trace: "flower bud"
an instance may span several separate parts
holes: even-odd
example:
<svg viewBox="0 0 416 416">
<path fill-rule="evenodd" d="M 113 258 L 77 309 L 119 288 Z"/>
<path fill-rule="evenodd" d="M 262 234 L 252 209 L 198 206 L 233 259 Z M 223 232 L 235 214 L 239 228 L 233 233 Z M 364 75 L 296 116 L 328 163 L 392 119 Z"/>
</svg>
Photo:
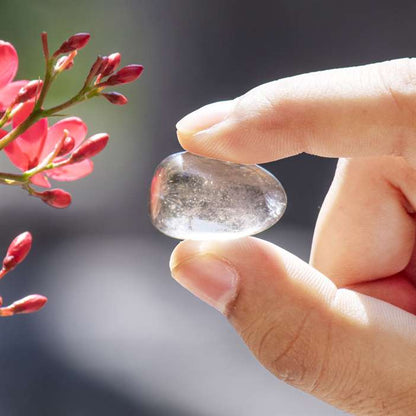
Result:
<svg viewBox="0 0 416 416">
<path fill-rule="evenodd" d="M 95 156 L 103 150 L 107 144 L 109 139 L 109 135 L 105 133 L 101 133 L 92 136 L 81 144 L 71 155 L 71 163 L 77 163 L 81 161 Z"/>
<path fill-rule="evenodd" d="M 108 56 L 108 59 L 106 67 L 101 72 L 102 77 L 104 77 L 110 75 L 116 70 L 120 63 L 121 59 L 121 54 L 117 52 Z"/>
<path fill-rule="evenodd" d="M 51 189 L 53 190 L 48 190 L 37 194 L 37 196 L 41 198 L 43 202 L 53 207 L 58 208 L 64 208 L 68 207 L 71 203 L 72 199 L 71 194 L 61 189 Z"/>
<path fill-rule="evenodd" d="M 72 151 L 75 146 L 75 141 L 73 137 L 69 136 L 66 136 L 63 141 L 62 146 L 57 155 L 58 157 L 61 156 L 65 155 Z"/>
<path fill-rule="evenodd" d="M 109 57 L 107 56 L 103 56 L 101 62 L 101 64 L 97 70 L 97 74 L 99 74 L 101 75 L 103 71 L 104 71 L 107 66 L 109 61 Z"/>
<path fill-rule="evenodd" d="M 72 36 L 62 43 L 62 44 L 59 49 L 55 52 L 53 56 L 55 57 L 59 55 L 59 54 L 68 53 L 82 48 L 85 47 L 88 42 L 90 38 L 90 34 L 88 33 L 79 33 Z"/>
<path fill-rule="evenodd" d="M 41 35 L 42 44 L 44 57 L 48 60 L 49 58 L 49 54 L 48 39 L 47 32 L 42 32 Z"/>
<path fill-rule="evenodd" d="M 109 86 L 123 84 L 132 82 L 136 80 L 140 76 L 143 71 L 143 65 L 138 65 L 132 64 L 122 68 L 120 70 L 103 82 L 103 86 Z"/>
<path fill-rule="evenodd" d="M 38 311 L 46 304 L 48 299 L 44 296 L 36 294 L 34 294 L 25 297 L 12 303 L 11 305 L 3 309 L 11 310 L 12 314 L 25 314 L 32 313 Z"/>
<path fill-rule="evenodd" d="M 123 105 L 127 104 L 128 100 L 125 96 L 119 93 L 115 92 L 111 92 L 107 93 L 102 93 L 102 96 L 106 98 L 110 103 L 117 105 Z"/>
<path fill-rule="evenodd" d="M 14 104 L 14 105 L 23 103 L 35 97 L 40 91 L 42 87 L 43 83 L 41 80 L 33 80 L 28 82 L 25 86 L 20 89 L 15 99 Z"/>
<path fill-rule="evenodd" d="M 87 77 L 84 85 L 89 85 L 92 81 L 99 73 L 102 67 L 103 62 L 106 61 L 107 57 L 103 57 L 99 55 L 96 59 L 91 67 Z"/>
<path fill-rule="evenodd" d="M 13 269 L 26 258 L 31 248 L 32 242 L 32 237 L 30 232 L 24 232 L 16 237 L 11 243 L 3 260 L 3 267 L 0 273 L 0 278 L 4 276 L 4 274 Z"/>
<path fill-rule="evenodd" d="M 58 59 L 54 67 L 55 72 L 61 72 L 65 70 L 68 70 L 72 68 L 74 64 L 74 59 L 77 54 L 76 50 L 67 55 L 63 56 Z"/>
</svg>

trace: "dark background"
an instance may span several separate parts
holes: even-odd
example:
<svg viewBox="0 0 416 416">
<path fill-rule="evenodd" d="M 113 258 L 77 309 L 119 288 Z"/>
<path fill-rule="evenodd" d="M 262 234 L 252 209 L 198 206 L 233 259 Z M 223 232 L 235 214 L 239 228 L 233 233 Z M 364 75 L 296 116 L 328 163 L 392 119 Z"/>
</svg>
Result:
<svg viewBox="0 0 416 416">
<path fill-rule="evenodd" d="M 27 260 L 1 283 L 1 291 L 6 303 L 30 293 L 44 293 L 50 299 L 46 308 L 38 314 L 0 320 L 0 415 L 178 415 L 206 416 L 337 415 L 342 413 L 276 380 L 254 360 L 223 317 L 181 289 L 169 276 L 168 257 L 176 242 L 158 233 L 150 224 L 147 213 L 148 188 L 155 165 L 167 155 L 180 149 L 175 137 L 175 122 L 185 114 L 207 103 L 238 96 L 254 86 L 281 77 L 330 68 L 357 65 L 414 55 L 416 11 L 415 1 L 342 1 L 326 0 L 244 1 L 222 0 L 62 1 L 1 0 L 0 38 L 14 43 L 20 58 L 19 78 L 33 79 L 43 74 L 39 34 L 47 29 L 53 47 L 75 32 L 88 31 L 92 34 L 90 45 L 77 56 L 76 66 L 62 77 L 50 95 L 50 103 L 58 103 L 76 91 L 97 53 L 122 52 L 123 63 L 142 63 L 146 70 L 138 83 L 118 89 L 129 97 L 129 105 L 121 109 L 98 99 L 70 110 L 88 123 L 90 134 L 106 131 L 112 136 L 108 149 L 96 159 L 96 169 L 90 177 L 63 187 L 73 192 L 73 205 L 67 210 L 54 210 L 16 188 L 2 187 L 0 201 L 0 242 L 5 251 L 13 236 L 27 229 L 34 233 L 34 248 Z M 290 202 L 283 221 L 262 236 L 307 259 L 315 220 L 337 161 L 302 155 L 266 165 L 284 184 Z M 12 170 L 4 155 L 0 162 L 1 170 Z"/>
</svg>

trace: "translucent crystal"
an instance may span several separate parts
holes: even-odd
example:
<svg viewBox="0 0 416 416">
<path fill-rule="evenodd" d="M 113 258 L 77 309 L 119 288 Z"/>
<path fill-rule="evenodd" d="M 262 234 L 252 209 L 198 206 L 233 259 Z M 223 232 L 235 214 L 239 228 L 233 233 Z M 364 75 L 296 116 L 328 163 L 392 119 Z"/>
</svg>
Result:
<svg viewBox="0 0 416 416">
<path fill-rule="evenodd" d="M 271 174 L 257 165 L 243 165 L 202 157 L 186 152 L 182 152 L 171 155 L 162 161 L 156 169 L 151 185 L 150 206 L 150 216 L 155 227 L 163 233 L 173 238 L 201 240 L 210 239 L 230 239 L 255 234 L 265 230 L 277 222 L 284 213 L 287 201 L 285 192 L 279 181 Z"/>
</svg>

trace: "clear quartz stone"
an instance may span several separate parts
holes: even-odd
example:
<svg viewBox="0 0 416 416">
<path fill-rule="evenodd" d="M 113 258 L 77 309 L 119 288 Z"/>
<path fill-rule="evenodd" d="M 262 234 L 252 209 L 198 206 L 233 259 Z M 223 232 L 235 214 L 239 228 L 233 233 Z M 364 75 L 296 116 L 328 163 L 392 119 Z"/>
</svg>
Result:
<svg viewBox="0 0 416 416">
<path fill-rule="evenodd" d="M 214 240 L 229 239 L 256 234 L 269 228 L 281 218 L 286 208 L 287 200 L 285 192 L 281 184 L 271 173 L 256 165 L 243 165 L 202 157 L 186 152 L 181 152 L 169 156 L 158 165 L 152 180 L 150 196 L 150 214 L 153 225 L 161 232 L 173 238 L 200 240 Z"/>
</svg>

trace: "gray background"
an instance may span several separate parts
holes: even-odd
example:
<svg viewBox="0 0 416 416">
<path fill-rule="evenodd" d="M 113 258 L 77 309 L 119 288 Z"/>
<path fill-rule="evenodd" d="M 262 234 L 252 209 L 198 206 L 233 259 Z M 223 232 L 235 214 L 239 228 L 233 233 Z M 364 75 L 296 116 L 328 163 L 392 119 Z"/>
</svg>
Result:
<svg viewBox="0 0 416 416">
<path fill-rule="evenodd" d="M 342 413 L 274 379 L 255 360 L 221 316 L 180 288 L 169 276 L 168 258 L 176 242 L 154 231 L 147 217 L 147 191 L 154 167 L 165 156 L 180 149 L 175 137 L 174 125 L 180 117 L 206 103 L 234 97 L 263 82 L 309 71 L 362 64 L 414 55 L 416 10 L 415 1 L 341 1 L 325 0 L 235 1 L 231 0 L 55 1 L 1 0 L 0 38 L 12 42 L 20 54 L 19 78 L 35 79 L 43 73 L 39 34 L 46 29 L 54 46 L 74 32 L 91 31 L 91 44 L 78 55 L 75 68 L 63 76 L 50 95 L 50 103 L 57 103 L 76 90 L 97 53 L 122 52 L 124 63 L 142 63 L 146 70 L 138 83 L 118 89 L 128 95 L 131 103 L 122 109 L 101 100 L 81 105 L 70 112 L 86 120 L 91 134 L 105 130 L 112 136 L 108 149 L 96 159 L 96 169 L 90 177 L 64 187 L 73 193 L 74 203 L 68 210 L 57 211 L 17 190 L 2 186 L 0 202 L 0 246 L 5 250 L 11 238 L 28 228 L 34 235 L 33 252 L 18 269 L 1 282 L 1 293 L 7 302 L 30 293 L 44 293 L 51 299 L 44 311 L 35 315 L 0 320 L 0 415 L 177 415 L 208 416 L 337 415 Z M 266 165 L 284 183 L 290 204 L 282 222 L 262 236 L 307 259 L 315 218 L 332 177 L 335 160 L 301 156 Z M 4 155 L 0 162 L 1 171 L 12 169 Z"/>
</svg>

